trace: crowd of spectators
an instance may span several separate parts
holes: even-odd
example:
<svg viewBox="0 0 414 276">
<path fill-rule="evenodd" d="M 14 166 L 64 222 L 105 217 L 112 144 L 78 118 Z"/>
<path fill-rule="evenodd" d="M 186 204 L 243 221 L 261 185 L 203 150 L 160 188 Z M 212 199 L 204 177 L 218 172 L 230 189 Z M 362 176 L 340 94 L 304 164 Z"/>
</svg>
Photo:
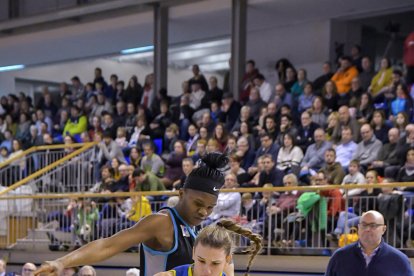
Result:
<svg viewBox="0 0 414 276">
<path fill-rule="evenodd" d="M 278 60 L 275 68 L 279 79 L 277 83 L 270 85 L 253 60 L 247 61 L 241 91 L 228 91 L 228 77 L 224 81 L 225 90 L 220 88 L 216 77 L 205 78 L 196 64 L 192 68 L 193 77 L 182 82 L 182 93 L 175 97 L 170 97 L 165 89 L 153 90 L 154 75 L 146 75 L 142 86 L 135 75 L 125 82 L 115 74 L 110 75 L 109 83 L 104 79 L 101 68 L 95 68 L 95 80 L 84 83 L 79 76 L 72 77 L 71 84 L 61 83 L 59 94 L 53 94 L 45 87 L 40 98 L 36 102 L 24 94 L 3 96 L 0 100 L 0 159 L 5 161 L 33 145 L 97 141 L 96 154 L 93 161 L 96 171 L 96 185 L 89 187 L 95 193 L 109 193 L 120 191 L 154 191 L 178 189 L 183 183 L 185 178 L 201 157 L 212 151 L 226 152 L 231 160 L 226 179 L 226 188 L 245 187 L 284 186 L 284 176 L 294 176 L 298 185 L 309 185 L 322 178 L 325 184 L 361 184 L 366 182 L 366 173 L 374 171 L 379 182 L 384 178 L 405 182 L 414 181 L 414 114 L 413 109 L 414 85 L 406 83 L 402 68 L 394 67 L 389 58 L 381 58 L 377 69 L 369 56 L 363 56 L 359 46 L 355 44 L 349 56 L 341 56 L 335 65 L 328 62 L 321 64 L 320 76 L 313 80 L 308 79 L 306 68 L 297 68 L 287 59 Z M 250 197 L 236 193 L 223 195 L 211 218 L 240 216 L 240 204 L 248 209 L 264 200 L 264 195 Z M 111 235 L 110 226 L 119 223 L 112 220 L 112 214 L 119 212 L 124 199 L 103 199 L 104 206 L 99 210 L 101 223 L 106 222 L 102 236 Z M 329 215 L 338 217 L 341 207 L 328 201 Z M 134 203 L 145 201 L 141 198 L 128 203 L 122 212 L 133 210 Z M 91 212 L 86 219 L 96 220 L 90 201 L 87 208 Z M 269 213 L 281 212 L 276 199 Z M 343 196 L 339 190 L 328 195 L 333 198 Z M 350 194 L 357 195 L 366 190 L 356 189 Z M 160 196 L 146 200 L 163 200 Z M 403 192 L 411 192 L 410 187 Z"/>
</svg>

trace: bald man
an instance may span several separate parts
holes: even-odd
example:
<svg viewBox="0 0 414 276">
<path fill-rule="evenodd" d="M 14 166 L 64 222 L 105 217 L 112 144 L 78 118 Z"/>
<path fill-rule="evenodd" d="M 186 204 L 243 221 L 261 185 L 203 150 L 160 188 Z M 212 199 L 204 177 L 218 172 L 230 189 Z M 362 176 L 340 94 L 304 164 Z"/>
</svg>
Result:
<svg viewBox="0 0 414 276">
<path fill-rule="evenodd" d="M 25 263 L 22 268 L 21 275 L 22 276 L 34 276 L 34 273 L 37 268 L 36 267 L 33 263 Z"/>
<path fill-rule="evenodd" d="M 337 250 L 330 259 L 325 276 L 345 276 L 352 275 L 365 276 L 363 275 L 387 276 L 391 275 L 396 276 L 412 276 L 413 272 L 411 264 L 407 256 L 402 253 L 385 242 L 382 237 L 386 230 L 386 226 L 384 222 L 384 218 L 382 214 L 372 210 L 362 214 L 358 227 L 359 241 L 346 246 Z"/>
</svg>

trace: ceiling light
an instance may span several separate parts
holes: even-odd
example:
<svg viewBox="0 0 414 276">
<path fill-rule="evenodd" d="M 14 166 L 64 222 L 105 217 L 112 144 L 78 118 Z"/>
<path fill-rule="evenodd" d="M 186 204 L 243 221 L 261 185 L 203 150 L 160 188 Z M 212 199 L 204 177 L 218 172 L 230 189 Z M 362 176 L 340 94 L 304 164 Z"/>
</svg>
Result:
<svg viewBox="0 0 414 276">
<path fill-rule="evenodd" d="M 25 65 L 9 65 L 11 66 L 6 66 L 0 67 L 0 72 L 4 72 L 8 71 L 17 70 L 24 69 L 25 67 Z"/>
<path fill-rule="evenodd" d="M 128 55 L 128 54 L 139 53 L 151 51 L 155 50 L 153 45 L 148 45 L 150 46 L 146 46 L 140 47 L 127 49 L 121 50 L 121 54 Z"/>
</svg>

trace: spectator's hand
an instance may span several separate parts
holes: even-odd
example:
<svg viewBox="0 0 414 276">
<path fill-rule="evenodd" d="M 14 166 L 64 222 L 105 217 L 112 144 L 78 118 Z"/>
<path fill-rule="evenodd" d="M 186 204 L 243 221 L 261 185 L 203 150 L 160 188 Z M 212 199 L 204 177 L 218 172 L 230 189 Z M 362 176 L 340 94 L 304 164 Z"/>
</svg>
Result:
<svg viewBox="0 0 414 276">
<path fill-rule="evenodd" d="M 272 207 L 268 207 L 266 208 L 266 212 L 268 215 L 272 215 L 280 212 L 281 209 L 279 207 L 275 206 L 270 206 Z"/>
<path fill-rule="evenodd" d="M 62 275 L 64 268 L 62 264 L 58 261 L 49 261 L 51 262 L 46 262 L 37 270 L 34 273 L 35 276 L 57 276 Z"/>
<path fill-rule="evenodd" d="M 372 165 L 374 168 L 383 167 L 384 166 L 384 162 L 382 161 L 374 161 L 372 164 Z"/>
<path fill-rule="evenodd" d="M 249 167 L 248 169 L 248 173 L 251 175 L 256 174 L 258 170 L 258 168 L 256 167 Z"/>
</svg>

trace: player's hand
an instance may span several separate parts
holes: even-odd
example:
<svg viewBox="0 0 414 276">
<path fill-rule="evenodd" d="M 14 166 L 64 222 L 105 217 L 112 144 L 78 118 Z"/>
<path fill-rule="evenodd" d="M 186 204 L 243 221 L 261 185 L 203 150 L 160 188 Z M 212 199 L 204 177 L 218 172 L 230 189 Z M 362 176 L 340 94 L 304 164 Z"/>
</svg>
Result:
<svg viewBox="0 0 414 276">
<path fill-rule="evenodd" d="M 64 269 L 63 265 L 58 261 L 48 261 L 50 262 L 45 262 L 39 269 L 34 272 L 34 275 L 37 276 L 58 276 L 62 274 Z"/>
</svg>

